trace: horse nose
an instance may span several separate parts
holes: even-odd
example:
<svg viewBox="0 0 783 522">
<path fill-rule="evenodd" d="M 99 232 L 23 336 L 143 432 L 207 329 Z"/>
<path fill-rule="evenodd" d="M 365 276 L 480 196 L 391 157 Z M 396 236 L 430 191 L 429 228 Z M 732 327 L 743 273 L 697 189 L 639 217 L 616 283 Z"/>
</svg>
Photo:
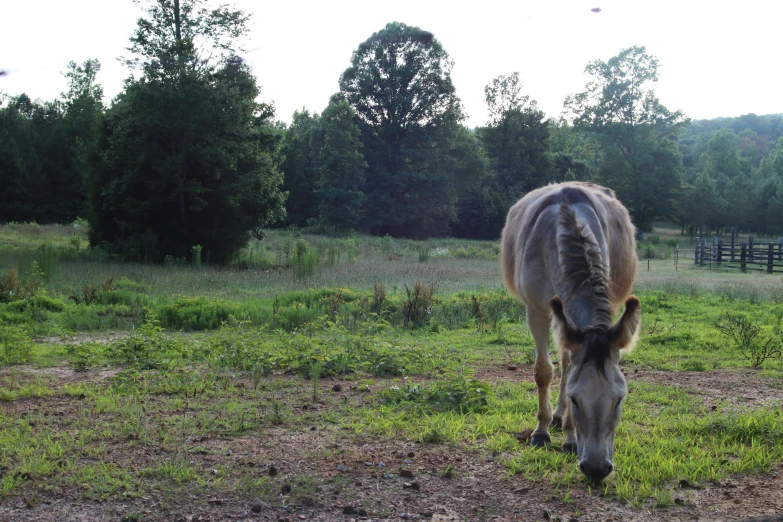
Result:
<svg viewBox="0 0 783 522">
<path fill-rule="evenodd" d="M 601 481 L 613 472 L 613 465 L 611 461 L 605 460 L 601 465 L 592 465 L 584 461 L 580 462 L 579 467 L 582 473 L 596 481 Z"/>
</svg>

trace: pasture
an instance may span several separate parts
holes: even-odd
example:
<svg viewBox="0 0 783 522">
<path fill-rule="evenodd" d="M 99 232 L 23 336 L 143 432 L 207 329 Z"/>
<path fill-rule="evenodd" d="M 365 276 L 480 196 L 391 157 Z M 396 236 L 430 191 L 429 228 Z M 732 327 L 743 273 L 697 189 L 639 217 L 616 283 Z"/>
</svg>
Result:
<svg viewBox="0 0 783 522">
<path fill-rule="evenodd" d="M 528 444 L 537 409 L 532 365 L 535 351 L 519 305 L 502 288 L 497 243 L 448 240 L 409 241 L 362 237 L 336 239 L 276 231 L 236 256 L 234 267 L 218 268 L 188 260 L 170 260 L 163 266 L 111 262 L 102 252 L 88 251 L 83 227 L 10 225 L 0 228 L 0 478 L 0 520 L 401 520 L 731 520 L 783 512 L 783 364 L 774 348 L 783 345 L 783 277 L 696 269 L 683 258 L 676 269 L 664 244 L 640 245 L 642 261 L 634 290 L 642 302 L 642 334 L 637 348 L 622 359 L 629 390 L 617 434 L 614 472 L 603 484 L 591 484 L 578 471 L 575 456 L 560 452 L 563 434 L 555 430 L 552 447 L 537 450 Z M 551 387 L 556 399 L 559 373 Z"/>
</svg>

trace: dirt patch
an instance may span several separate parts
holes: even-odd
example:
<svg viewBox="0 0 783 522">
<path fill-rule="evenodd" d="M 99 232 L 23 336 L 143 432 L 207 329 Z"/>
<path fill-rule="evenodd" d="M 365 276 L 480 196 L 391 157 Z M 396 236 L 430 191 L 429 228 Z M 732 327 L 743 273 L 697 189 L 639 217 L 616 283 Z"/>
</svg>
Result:
<svg viewBox="0 0 783 522">
<path fill-rule="evenodd" d="M 588 488 L 586 484 L 573 485 L 568 495 L 553 488 L 547 479 L 532 481 L 521 475 L 509 476 L 501 458 L 481 448 L 454 448 L 446 445 L 418 443 L 408 439 L 371 436 L 342 429 L 323 420 L 323 416 L 342 399 L 358 406 L 368 400 L 368 395 L 351 389 L 347 382 L 340 393 L 331 392 L 333 383 L 323 379 L 320 403 L 307 400 L 309 381 L 287 376 L 294 399 L 290 401 L 299 421 L 284 427 L 263 424 L 242 435 L 223 436 L 215 433 L 184 433 L 185 443 L 167 445 L 154 441 L 143 445 L 120 440 L 107 441 L 103 462 L 136 471 L 183 459 L 200 476 L 200 484 L 184 489 L 169 481 L 150 482 L 140 498 L 85 500 L 83 487 L 62 481 L 42 489 L 36 477 L 0 502 L 0 521 L 82 521 L 127 520 L 195 522 L 237 520 L 297 521 L 422 520 L 453 521 L 536 521 L 540 520 L 583 521 L 731 521 L 783 512 L 783 468 L 752 476 L 735 476 L 715 483 L 685 484 L 674 490 L 675 506 L 656 509 L 648 504 L 639 509 L 599 496 L 601 488 Z M 729 401 L 756 406 L 782 400 L 783 392 L 754 371 L 698 372 L 662 372 L 630 369 L 628 379 L 679 386 L 702 398 L 706 404 Z M 82 398 L 61 396 L 35 399 L 22 399 L 3 404 L 7 413 L 33 410 L 41 413 L 41 422 L 55 425 L 77 412 Z M 54 386 L 68 382 L 101 382 L 117 370 L 78 373 L 66 368 L 39 369 L 26 367 L 11 370 L 28 378 L 46 378 Z M 487 382 L 532 381 L 533 370 L 525 365 L 513 369 L 498 365 L 477 370 L 476 377 Z M 198 409 L 162 410 L 153 399 L 145 404 L 150 433 L 155 433 L 154 423 L 173 421 L 173 415 L 197 415 Z M 107 419 L 96 418 L 96 427 Z"/>
</svg>

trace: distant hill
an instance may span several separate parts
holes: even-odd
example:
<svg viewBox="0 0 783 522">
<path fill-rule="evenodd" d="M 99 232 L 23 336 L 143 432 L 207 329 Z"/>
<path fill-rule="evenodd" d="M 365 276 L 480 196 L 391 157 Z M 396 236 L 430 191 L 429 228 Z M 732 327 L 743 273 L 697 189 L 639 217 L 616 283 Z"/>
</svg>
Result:
<svg viewBox="0 0 783 522">
<path fill-rule="evenodd" d="M 760 136 L 766 136 L 768 141 L 776 141 L 779 137 L 783 136 L 783 114 L 773 114 L 765 115 L 747 114 L 737 117 L 721 117 L 712 119 L 698 120 L 693 120 L 691 125 L 683 134 L 683 138 L 687 136 L 693 136 L 704 133 L 712 133 L 723 128 L 729 128 L 737 134 L 750 130 Z"/>
</svg>

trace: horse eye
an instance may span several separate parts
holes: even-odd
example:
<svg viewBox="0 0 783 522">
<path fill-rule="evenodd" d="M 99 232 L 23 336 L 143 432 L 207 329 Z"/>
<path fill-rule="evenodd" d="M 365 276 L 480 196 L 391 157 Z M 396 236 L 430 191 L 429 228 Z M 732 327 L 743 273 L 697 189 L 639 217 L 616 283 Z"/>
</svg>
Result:
<svg viewBox="0 0 783 522">
<path fill-rule="evenodd" d="M 570 401 L 571 401 L 572 405 L 574 408 L 578 409 L 578 404 L 575 398 L 573 397 L 569 397 Z"/>
</svg>

